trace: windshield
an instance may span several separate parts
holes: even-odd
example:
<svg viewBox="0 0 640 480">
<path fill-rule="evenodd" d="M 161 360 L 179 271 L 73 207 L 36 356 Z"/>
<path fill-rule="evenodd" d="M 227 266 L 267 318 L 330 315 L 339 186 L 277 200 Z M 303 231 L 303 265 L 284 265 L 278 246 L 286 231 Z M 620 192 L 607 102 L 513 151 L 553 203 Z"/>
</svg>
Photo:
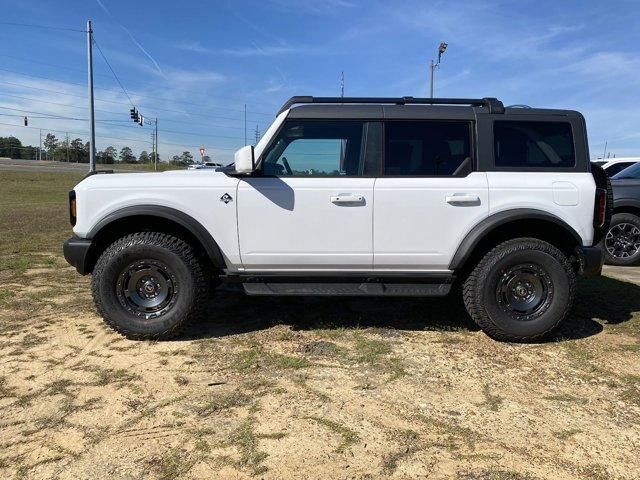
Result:
<svg viewBox="0 0 640 480">
<path fill-rule="evenodd" d="M 640 179 L 640 162 L 639 162 L 623 170 L 612 177 L 612 179 Z"/>
</svg>

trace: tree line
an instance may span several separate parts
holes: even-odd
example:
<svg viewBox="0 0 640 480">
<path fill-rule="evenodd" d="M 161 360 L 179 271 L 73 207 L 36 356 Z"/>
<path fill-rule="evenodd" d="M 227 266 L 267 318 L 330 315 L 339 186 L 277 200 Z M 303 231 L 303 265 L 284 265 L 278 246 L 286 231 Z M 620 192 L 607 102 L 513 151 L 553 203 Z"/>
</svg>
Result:
<svg viewBox="0 0 640 480">
<path fill-rule="evenodd" d="M 80 137 L 72 140 L 66 138 L 60 139 L 49 132 L 43 140 L 42 159 L 66 162 L 89 163 L 89 142 L 84 142 Z M 129 146 L 124 146 L 118 151 L 114 146 L 108 146 L 102 150 L 96 152 L 96 163 L 104 164 L 127 163 L 131 164 L 142 163 L 154 163 L 154 160 L 162 161 L 159 154 L 150 153 L 145 150 L 141 151 L 137 157 Z M 0 137 L 0 157 L 7 157 L 15 159 L 28 159 L 35 160 L 38 156 L 38 147 L 23 144 L 19 139 L 13 136 Z M 181 166 L 186 166 L 194 163 L 193 155 L 189 151 L 185 151 L 170 158 L 169 163 Z"/>
</svg>

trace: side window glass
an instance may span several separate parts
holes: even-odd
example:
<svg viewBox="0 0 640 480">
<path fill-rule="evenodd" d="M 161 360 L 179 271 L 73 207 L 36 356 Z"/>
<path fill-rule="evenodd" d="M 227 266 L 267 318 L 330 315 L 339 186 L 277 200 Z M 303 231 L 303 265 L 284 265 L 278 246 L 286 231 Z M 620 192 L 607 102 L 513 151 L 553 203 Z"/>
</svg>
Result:
<svg viewBox="0 0 640 480">
<path fill-rule="evenodd" d="M 362 173 L 362 141 L 363 123 L 350 121 L 327 121 L 305 120 L 295 121 L 286 121 L 283 128 L 263 158 L 263 173 L 267 175 L 288 176 L 356 176 Z"/>
<path fill-rule="evenodd" d="M 469 122 L 401 121 L 388 121 L 385 127 L 385 175 L 392 176 L 465 176 L 472 172 L 472 165 L 470 134 L 470 126 Z"/>
<path fill-rule="evenodd" d="M 605 170 L 606 173 L 610 176 L 612 176 L 620 172 L 628 167 L 634 163 L 630 162 L 621 162 L 612 165 Z"/>
<path fill-rule="evenodd" d="M 571 167 L 575 166 L 575 156 L 571 124 L 563 122 L 509 121 L 495 121 L 494 126 L 494 144 L 495 166 L 500 167 L 525 167 L 533 168 L 537 167 L 556 168 Z"/>
</svg>

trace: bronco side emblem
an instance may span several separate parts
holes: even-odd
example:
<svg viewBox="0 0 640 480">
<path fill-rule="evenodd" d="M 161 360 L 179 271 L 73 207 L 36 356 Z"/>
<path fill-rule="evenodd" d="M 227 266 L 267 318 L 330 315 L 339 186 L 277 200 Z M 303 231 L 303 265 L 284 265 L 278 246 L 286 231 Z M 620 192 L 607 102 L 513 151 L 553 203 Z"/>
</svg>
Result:
<svg viewBox="0 0 640 480">
<path fill-rule="evenodd" d="M 233 198 L 227 193 L 225 193 L 220 199 L 220 201 L 225 202 L 223 203 L 227 204 L 233 200 Z"/>
</svg>

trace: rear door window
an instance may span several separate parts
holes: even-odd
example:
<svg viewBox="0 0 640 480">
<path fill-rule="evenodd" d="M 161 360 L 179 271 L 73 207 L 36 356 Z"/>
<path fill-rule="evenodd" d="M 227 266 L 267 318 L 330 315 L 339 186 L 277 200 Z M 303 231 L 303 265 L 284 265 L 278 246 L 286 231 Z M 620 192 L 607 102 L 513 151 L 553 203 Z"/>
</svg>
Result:
<svg viewBox="0 0 640 480">
<path fill-rule="evenodd" d="M 472 172 L 472 162 L 470 124 L 466 122 L 424 121 L 387 121 L 385 127 L 385 146 L 384 175 L 389 176 L 465 176 Z"/>
<path fill-rule="evenodd" d="M 566 122 L 516 121 L 495 121 L 494 126 L 494 154 L 496 167 L 531 168 L 566 168 L 574 167 L 576 162 L 571 124 Z"/>
</svg>

